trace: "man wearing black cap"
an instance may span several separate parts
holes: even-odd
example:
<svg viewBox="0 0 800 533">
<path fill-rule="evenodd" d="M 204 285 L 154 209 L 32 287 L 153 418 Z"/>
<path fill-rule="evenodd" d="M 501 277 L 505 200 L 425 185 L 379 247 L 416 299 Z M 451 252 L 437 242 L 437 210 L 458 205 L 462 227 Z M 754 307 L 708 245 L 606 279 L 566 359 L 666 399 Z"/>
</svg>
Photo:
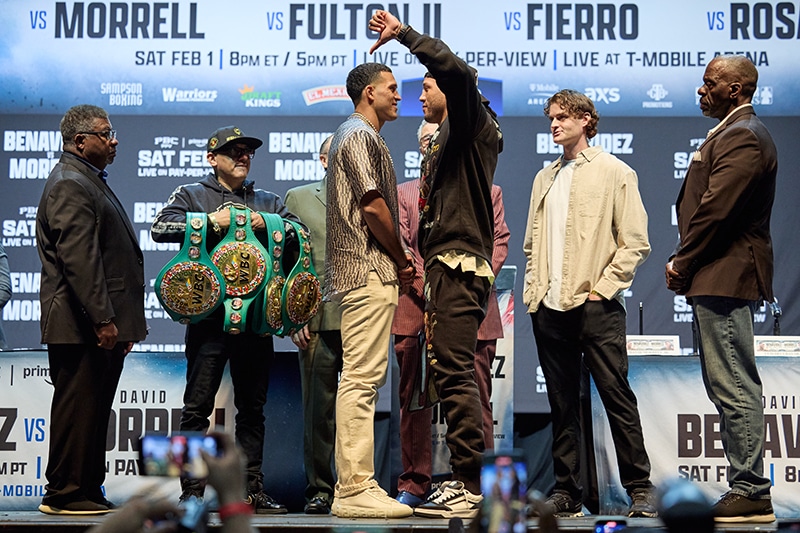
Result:
<svg viewBox="0 0 800 533">
<path fill-rule="evenodd" d="M 224 332 L 224 314 L 221 308 L 197 323 L 188 325 L 186 333 L 187 381 L 179 431 L 206 431 L 225 365 L 229 361 L 236 409 L 235 436 L 247 459 L 248 494 L 247 500 L 257 514 L 283 514 L 288 510 L 263 491 L 262 461 L 265 430 L 263 410 L 266 399 L 270 367 L 274 354 L 272 336 L 259 336 L 247 329 L 236 335 Z M 254 182 L 247 179 L 255 152 L 264 142 L 256 138 L 245 136 L 238 127 L 226 126 L 212 133 L 207 144 L 207 159 L 214 172 L 199 182 L 177 187 L 153 222 L 150 235 L 157 242 L 184 242 L 187 212 L 203 212 L 208 214 L 207 250 L 212 250 L 221 240 L 230 226 L 230 207 L 249 208 L 251 226 L 254 231 L 265 230 L 265 222 L 258 212 L 278 213 L 281 217 L 296 220 L 276 194 L 254 187 Z M 191 497 L 202 498 L 205 483 L 194 479 L 182 479 L 182 501 Z"/>
</svg>

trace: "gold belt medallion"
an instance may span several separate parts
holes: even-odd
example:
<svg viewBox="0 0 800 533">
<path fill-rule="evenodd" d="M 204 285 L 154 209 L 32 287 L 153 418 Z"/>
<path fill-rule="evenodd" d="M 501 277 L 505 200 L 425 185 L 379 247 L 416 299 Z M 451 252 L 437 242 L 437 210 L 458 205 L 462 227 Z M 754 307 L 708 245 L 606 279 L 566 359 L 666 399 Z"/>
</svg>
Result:
<svg viewBox="0 0 800 533">
<path fill-rule="evenodd" d="M 266 264 L 264 256 L 258 248 L 249 242 L 229 242 L 216 249 L 210 259 L 223 275 L 226 283 L 226 295 L 231 296 L 246 296 L 257 290 L 266 277 Z"/>
<path fill-rule="evenodd" d="M 196 262 L 182 262 L 174 265 L 165 272 L 160 283 L 162 303 L 175 313 L 188 317 L 203 314 L 216 307 L 222 296 L 221 285 L 214 271 L 206 265 Z"/>
</svg>

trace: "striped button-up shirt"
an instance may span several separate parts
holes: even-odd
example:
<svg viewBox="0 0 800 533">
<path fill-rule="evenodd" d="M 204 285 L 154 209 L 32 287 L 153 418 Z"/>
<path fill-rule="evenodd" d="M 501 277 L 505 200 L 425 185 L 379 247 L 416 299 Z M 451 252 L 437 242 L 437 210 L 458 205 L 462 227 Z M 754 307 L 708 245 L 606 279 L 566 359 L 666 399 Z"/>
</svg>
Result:
<svg viewBox="0 0 800 533">
<path fill-rule="evenodd" d="M 393 261 L 370 234 L 361 212 L 361 200 L 366 193 L 375 190 L 383 197 L 391 214 L 395 229 L 399 235 L 396 177 L 389 150 L 377 131 L 358 114 L 354 114 L 338 127 L 331 144 L 329 155 L 327 194 L 327 213 L 326 274 L 325 300 L 330 299 L 333 295 L 365 286 L 369 272 L 373 269 L 384 283 L 397 282 L 397 270 Z"/>
</svg>

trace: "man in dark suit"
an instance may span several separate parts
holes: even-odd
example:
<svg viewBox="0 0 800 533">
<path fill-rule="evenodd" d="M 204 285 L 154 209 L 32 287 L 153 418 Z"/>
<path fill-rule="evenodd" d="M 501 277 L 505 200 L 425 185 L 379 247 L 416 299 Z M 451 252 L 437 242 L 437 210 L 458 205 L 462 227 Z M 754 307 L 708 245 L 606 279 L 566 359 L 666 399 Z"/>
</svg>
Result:
<svg viewBox="0 0 800 533">
<path fill-rule="evenodd" d="M 109 416 L 125 358 L 135 342 L 145 339 L 143 256 L 133 228 L 123 207 L 107 183 L 106 166 L 114 161 L 118 141 L 105 110 L 91 105 L 79 105 L 68 110 L 60 123 L 64 152 L 48 178 L 39 204 L 36 223 L 37 248 L 42 264 L 40 296 L 42 342 L 47 344 L 51 378 L 54 388 L 52 403 L 46 493 L 38 510 L 48 514 L 101 514 L 114 507 L 105 497 L 101 488 L 105 478 L 105 447 Z"/>
<path fill-rule="evenodd" d="M 333 496 L 335 481 L 331 464 L 333 456 L 335 432 L 335 419 L 334 412 L 338 382 L 338 375 L 342 367 L 342 344 L 340 326 L 341 317 L 337 304 L 323 301 L 316 316 L 300 331 L 293 335 L 292 339 L 299 349 L 304 417 L 304 462 L 307 481 L 305 514 L 329 514 Z M 321 283 L 324 283 L 326 236 L 326 175 L 320 182 L 296 187 L 286 192 L 285 203 L 287 208 L 301 219 L 311 233 L 313 262 Z M 331 134 L 321 145 L 319 155 L 320 162 L 327 172 L 328 151 L 333 137 Z"/>
<path fill-rule="evenodd" d="M 719 413 L 723 446 L 729 463 L 729 489 L 714 506 L 715 519 L 720 522 L 771 522 L 775 520 L 770 498 L 770 480 L 763 476 L 763 458 L 764 422 L 761 381 L 755 364 L 753 332 L 753 313 L 760 300 L 772 301 L 773 258 L 770 225 L 777 170 L 777 152 L 770 134 L 754 112 L 751 101 L 757 85 L 758 72 L 750 60 L 742 56 L 718 56 L 708 64 L 699 93 L 702 114 L 720 121 L 693 156 L 676 204 L 680 241 L 678 248 L 666 267 L 666 281 L 669 289 L 686 296 L 692 304 L 700 342 L 699 348 L 706 391 Z"/>
</svg>

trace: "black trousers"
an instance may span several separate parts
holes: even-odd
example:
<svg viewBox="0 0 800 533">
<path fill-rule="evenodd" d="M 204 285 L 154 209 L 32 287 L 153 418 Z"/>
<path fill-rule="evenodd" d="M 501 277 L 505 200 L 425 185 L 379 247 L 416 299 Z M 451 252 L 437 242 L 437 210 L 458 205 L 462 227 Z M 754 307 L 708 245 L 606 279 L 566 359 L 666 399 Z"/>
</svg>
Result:
<svg viewBox="0 0 800 533">
<path fill-rule="evenodd" d="M 101 504 L 105 499 L 102 488 L 106 473 L 105 451 L 110 413 L 123 367 L 125 343 L 119 343 L 111 350 L 105 350 L 94 345 L 84 344 L 48 344 L 48 355 L 51 381 L 55 387 L 51 407 L 49 454 L 45 475 L 47 479 L 46 492 L 42 503 L 58 508 L 68 503 L 90 500 Z"/>
<path fill-rule="evenodd" d="M 265 427 L 264 406 L 266 401 L 270 370 L 274 354 L 272 336 L 260 336 L 249 332 L 233 335 L 224 333 L 221 322 L 215 320 L 209 320 L 187 326 L 186 336 L 187 380 L 180 423 L 180 431 L 206 431 L 210 424 L 210 418 L 226 364 L 229 360 L 236 409 L 235 422 L 235 438 L 246 457 L 246 468 L 249 492 L 257 492 L 263 488 L 263 474 L 262 470 Z M 183 489 L 202 492 L 202 484 L 195 480 L 182 480 Z"/>
<path fill-rule="evenodd" d="M 628 365 L 625 330 L 625 310 L 617 300 L 588 301 L 582 306 L 565 312 L 555 311 L 542 306 L 532 315 L 533 329 L 541 365 L 546 382 L 552 421 L 553 443 L 552 451 L 556 481 L 555 490 L 569 493 L 572 498 L 578 501 L 582 499 L 580 448 L 581 444 L 580 399 L 582 361 L 594 381 L 607 414 L 620 470 L 619 474 L 622 485 L 629 493 L 636 488 L 650 488 L 650 463 L 645 448 L 636 398 L 628 382 Z"/>
<path fill-rule="evenodd" d="M 487 301 L 491 286 L 488 279 L 477 276 L 473 273 L 454 270 L 439 261 L 432 261 L 426 269 L 426 281 L 427 297 L 425 315 L 427 341 L 429 345 L 428 357 L 433 371 L 435 384 L 447 422 L 446 442 L 451 455 L 450 462 L 454 480 L 461 480 L 471 493 L 480 494 L 480 471 L 484 446 L 481 401 L 475 375 L 474 357 L 479 326 L 485 316 Z"/>
</svg>

